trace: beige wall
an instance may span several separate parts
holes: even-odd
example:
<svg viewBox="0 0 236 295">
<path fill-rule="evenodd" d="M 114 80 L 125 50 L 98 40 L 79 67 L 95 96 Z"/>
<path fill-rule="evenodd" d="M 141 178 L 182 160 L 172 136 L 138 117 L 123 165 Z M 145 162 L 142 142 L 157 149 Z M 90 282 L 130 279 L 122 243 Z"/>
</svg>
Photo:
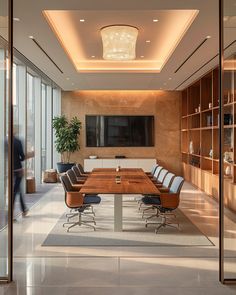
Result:
<svg viewBox="0 0 236 295">
<path fill-rule="evenodd" d="M 102 158 L 107 157 L 113 157 L 119 153 L 128 157 L 136 158 L 141 157 L 156 158 L 159 163 L 163 164 L 166 168 L 180 175 L 181 171 L 180 135 L 180 113 L 181 93 L 176 91 L 85 91 L 69 92 L 67 91 L 62 93 L 62 113 L 69 118 L 76 116 L 82 121 L 82 130 L 80 138 L 80 143 L 81 149 L 72 156 L 72 160 L 83 163 L 83 159 L 91 155 L 97 155 Z M 105 114 L 116 115 L 155 115 L 155 147 L 137 147 L 101 148 L 91 148 L 85 147 L 85 114 L 107 115 Z"/>
</svg>

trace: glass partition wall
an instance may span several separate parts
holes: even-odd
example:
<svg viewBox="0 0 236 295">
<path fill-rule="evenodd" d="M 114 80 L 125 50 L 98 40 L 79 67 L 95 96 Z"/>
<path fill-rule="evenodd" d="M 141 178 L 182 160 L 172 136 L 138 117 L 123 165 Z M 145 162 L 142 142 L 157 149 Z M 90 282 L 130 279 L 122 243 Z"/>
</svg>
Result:
<svg viewBox="0 0 236 295">
<path fill-rule="evenodd" d="M 221 167 L 220 180 L 220 261 L 220 279 L 222 283 L 236 283 L 236 209 L 236 149 L 235 151 L 236 143 L 236 0 L 222 0 L 220 3 L 220 17 L 221 21 L 220 30 L 220 47 L 221 69 L 220 73 L 221 79 L 221 89 L 220 118 L 220 148 L 221 156 L 220 163 Z"/>
<path fill-rule="evenodd" d="M 12 198 L 11 153 L 12 149 L 12 122 L 11 118 L 12 116 L 11 87 L 12 70 L 11 72 L 12 57 L 12 1 L 4 0 L 0 0 L 0 34 L 4 39 L 0 40 L 0 167 L 1 171 L 0 176 L 0 281 L 11 281 L 12 277 L 12 218 L 11 214 Z"/>
</svg>

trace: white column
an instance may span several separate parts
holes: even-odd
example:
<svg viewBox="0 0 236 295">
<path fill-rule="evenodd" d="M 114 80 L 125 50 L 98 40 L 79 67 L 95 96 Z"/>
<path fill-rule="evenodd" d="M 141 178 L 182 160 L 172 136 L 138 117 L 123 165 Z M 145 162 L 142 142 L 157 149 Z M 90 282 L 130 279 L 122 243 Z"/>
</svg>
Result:
<svg viewBox="0 0 236 295">
<path fill-rule="evenodd" d="M 36 184 L 40 184 L 42 179 L 41 170 L 41 134 L 42 136 L 41 128 L 42 124 L 41 123 L 42 118 L 41 113 L 42 113 L 41 100 L 41 78 L 35 76 L 34 80 L 35 88 L 34 86 L 35 96 L 34 94 L 35 102 L 35 176 Z"/>
</svg>

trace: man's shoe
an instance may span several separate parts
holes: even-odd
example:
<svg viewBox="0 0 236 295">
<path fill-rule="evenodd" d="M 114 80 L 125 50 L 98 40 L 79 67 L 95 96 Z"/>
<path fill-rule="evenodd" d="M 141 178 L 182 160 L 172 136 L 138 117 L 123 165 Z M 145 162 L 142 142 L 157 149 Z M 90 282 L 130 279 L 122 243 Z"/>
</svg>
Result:
<svg viewBox="0 0 236 295">
<path fill-rule="evenodd" d="M 22 216 L 25 217 L 28 215 L 29 210 L 28 209 L 26 210 L 23 212 L 22 211 Z"/>
</svg>

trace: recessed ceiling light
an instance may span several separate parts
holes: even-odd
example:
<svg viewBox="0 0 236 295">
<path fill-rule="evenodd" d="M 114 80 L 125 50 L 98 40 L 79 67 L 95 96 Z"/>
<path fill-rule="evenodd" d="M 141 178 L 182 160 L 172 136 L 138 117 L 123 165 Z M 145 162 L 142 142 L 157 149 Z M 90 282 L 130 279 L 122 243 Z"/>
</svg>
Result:
<svg viewBox="0 0 236 295">
<path fill-rule="evenodd" d="M 150 40 L 146 40 L 146 43 L 150 43 L 151 41 Z"/>
<path fill-rule="evenodd" d="M 209 35 L 205 37 L 208 39 L 210 39 L 212 37 Z"/>
<path fill-rule="evenodd" d="M 140 58 L 144 58 L 143 54 L 142 56 L 141 54 Z"/>
<path fill-rule="evenodd" d="M 170 78 L 169 76 L 169 80 L 172 80 L 171 76 Z"/>
<path fill-rule="evenodd" d="M 95 58 L 94 54 L 93 56 L 92 54 L 91 58 Z"/>
<path fill-rule="evenodd" d="M 20 18 L 16 17 L 14 17 L 13 20 L 16 21 L 20 21 Z"/>
<path fill-rule="evenodd" d="M 158 22 L 160 20 L 156 19 L 153 19 L 153 22 Z"/>
<path fill-rule="evenodd" d="M 71 78 L 67 77 L 66 80 L 69 80 Z"/>
<path fill-rule="evenodd" d="M 30 39 L 34 39 L 34 36 L 30 35 L 29 37 Z"/>
<path fill-rule="evenodd" d="M 80 19 L 80 22 L 85 22 L 85 19 Z"/>
</svg>

